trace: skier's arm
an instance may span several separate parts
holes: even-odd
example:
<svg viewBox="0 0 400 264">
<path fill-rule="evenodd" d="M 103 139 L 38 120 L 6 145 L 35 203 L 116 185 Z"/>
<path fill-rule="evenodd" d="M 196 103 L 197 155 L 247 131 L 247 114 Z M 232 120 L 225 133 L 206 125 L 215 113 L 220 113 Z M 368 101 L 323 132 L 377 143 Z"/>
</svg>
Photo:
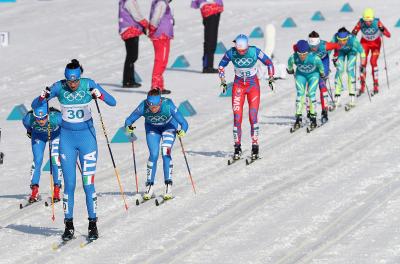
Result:
<svg viewBox="0 0 400 264">
<path fill-rule="evenodd" d="M 321 59 L 317 56 L 316 55 L 316 60 L 315 62 L 321 78 L 324 78 L 325 77 L 325 73 L 323 64 Z"/>
<path fill-rule="evenodd" d="M 231 49 L 226 52 L 225 53 L 219 64 L 218 68 L 219 74 L 219 76 L 221 80 L 225 80 L 225 67 L 228 65 L 231 60 Z"/>
<path fill-rule="evenodd" d="M 90 79 L 89 80 L 89 87 L 95 89 L 97 89 L 100 93 L 101 95 L 97 98 L 103 101 L 108 105 L 110 106 L 114 106 L 116 105 L 116 101 L 114 97 L 107 92 L 98 84 L 94 81 Z"/>
<path fill-rule="evenodd" d="M 389 38 L 391 37 L 391 33 L 388 30 L 379 19 L 378 23 L 378 27 L 379 29 L 383 34 L 383 35 Z"/>
<path fill-rule="evenodd" d="M 29 113 L 25 115 L 22 121 L 23 124 L 27 131 L 27 132 L 31 132 L 32 130 L 32 125 L 30 121 L 31 120 L 30 116 L 31 114 Z"/>
<path fill-rule="evenodd" d="M 36 97 L 33 101 L 31 105 L 32 108 L 36 108 L 46 103 L 46 97 L 48 101 L 49 100 L 55 97 L 57 97 L 61 88 L 61 83 L 60 81 L 55 83 L 49 88 L 50 90 L 47 89 L 47 87 L 43 90 L 40 96 Z"/>
<path fill-rule="evenodd" d="M 352 33 L 355 37 L 356 36 L 360 30 L 361 28 L 361 24 L 359 20 L 353 29 L 352 32 Z"/>
<path fill-rule="evenodd" d="M 186 133 L 188 129 L 188 124 L 186 120 L 178 110 L 174 104 L 171 100 L 169 100 L 170 112 L 170 113 L 174 119 L 178 122 L 181 127 L 181 131 L 182 130 Z"/>
<path fill-rule="evenodd" d="M 129 0 L 125 3 L 125 7 L 128 11 L 134 20 L 139 22 L 144 28 L 147 28 L 148 26 L 148 22 L 144 17 L 140 11 L 139 5 L 138 5 L 136 0 Z"/>
<path fill-rule="evenodd" d="M 294 64 L 294 54 L 293 54 L 289 57 L 288 62 L 288 66 L 287 68 L 288 72 L 293 72 L 294 70 L 294 66 L 293 68 Z"/>
<path fill-rule="evenodd" d="M 132 125 L 134 122 L 142 116 L 143 116 L 144 112 L 144 100 L 130 115 L 125 121 L 125 127 Z"/>
<path fill-rule="evenodd" d="M 361 59 L 361 60 L 365 60 L 366 59 L 366 55 L 364 50 L 360 42 L 356 39 L 354 42 L 354 47 L 356 50 L 358 54 L 359 52 Z"/>
<path fill-rule="evenodd" d="M 329 51 L 336 50 L 340 49 L 340 45 L 338 43 L 332 42 L 326 42 L 326 50 Z"/>
<path fill-rule="evenodd" d="M 260 60 L 263 64 L 267 66 L 268 70 L 268 74 L 270 78 L 273 77 L 274 73 L 274 66 L 271 59 L 263 52 L 259 49 L 257 47 L 257 56 L 258 60 Z"/>
</svg>

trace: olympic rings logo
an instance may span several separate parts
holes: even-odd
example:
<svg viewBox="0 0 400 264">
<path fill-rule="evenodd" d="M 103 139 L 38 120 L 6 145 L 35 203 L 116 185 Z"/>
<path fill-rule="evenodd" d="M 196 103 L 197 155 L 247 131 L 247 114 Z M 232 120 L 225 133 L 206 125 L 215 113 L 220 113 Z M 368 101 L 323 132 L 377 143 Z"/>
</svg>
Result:
<svg viewBox="0 0 400 264">
<path fill-rule="evenodd" d="M 38 123 L 34 122 L 34 130 L 40 132 L 47 132 L 47 129 L 48 131 L 47 125 L 42 127 L 42 125 L 41 127 Z"/>
<path fill-rule="evenodd" d="M 164 115 L 158 115 L 154 116 L 151 116 L 147 119 L 152 123 L 161 123 L 167 121 L 168 117 Z"/>
<path fill-rule="evenodd" d="M 301 72 L 310 73 L 314 71 L 315 71 L 316 67 L 315 65 L 307 64 L 305 65 L 298 65 L 298 68 Z"/>
<path fill-rule="evenodd" d="M 253 58 L 238 58 L 233 61 L 239 66 L 249 66 L 254 62 Z"/>
<path fill-rule="evenodd" d="M 378 30 L 379 29 L 373 28 L 365 28 L 362 30 L 364 34 L 371 35 L 375 34 Z"/>
<path fill-rule="evenodd" d="M 66 98 L 69 102 L 75 101 L 79 101 L 83 99 L 85 97 L 86 93 L 85 91 L 80 91 L 71 93 L 67 91 L 65 91 L 63 95 L 65 99 Z"/>
</svg>

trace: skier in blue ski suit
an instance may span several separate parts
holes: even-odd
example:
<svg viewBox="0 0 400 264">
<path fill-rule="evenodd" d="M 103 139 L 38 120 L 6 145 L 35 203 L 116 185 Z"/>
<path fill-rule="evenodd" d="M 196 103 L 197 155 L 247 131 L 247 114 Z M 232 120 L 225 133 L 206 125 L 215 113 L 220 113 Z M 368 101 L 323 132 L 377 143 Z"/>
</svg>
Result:
<svg viewBox="0 0 400 264">
<path fill-rule="evenodd" d="M 46 88 L 39 97 L 33 101 L 32 107 L 37 107 L 45 103 L 45 99 L 49 100 L 55 97 L 59 100 L 61 106 L 62 118 L 60 137 L 60 148 L 61 164 L 64 175 L 64 183 L 65 187 L 63 199 L 64 212 L 65 216 L 65 231 L 62 237 L 65 241 L 73 238 L 74 233 L 73 220 L 74 194 L 76 182 L 76 164 L 78 154 L 82 172 L 82 178 L 83 186 L 86 196 L 86 202 L 89 219 L 89 239 L 97 239 L 98 233 L 96 223 L 97 219 L 96 215 L 97 199 L 95 191 L 94 182 L 98 152 L 96 136 L 91 111 L 89 104 L 95 98 L 99 99 L 111 106 L 116 106 L 116 100 L 94 81 L 88 78 L 80 78 L 83 70 L 78 61 L 74 59 L 65 67 L 65 80 L 61 80 L 53 84 L 50 89 Z"/>
<path fill-rule="evenodd" d="M 163 164 L 164 180 L 166 187 L 166 192 L 164 198 L 171 198 L 172 173 L 173 165 L 171 155 L 172 148 L 177 134 L 181 137 L 185 135 L 188 129 L 188 123 L 178 110 L 171 99 L 161 97 L 159 90 L 154 89 L 149 91 L 147 99 L 142 101 L 138 106 L 125 121 L 125 126 L 128 133 L 132 133 L 134 128 L 131 125 L 142 116 L 145 118 L 146 139 L 150 155 L 147 164 L 147 178 L 146 185 L 148 188 L 143 198 L 147 200 L 150 199 L 153 194 L 153 187 L 155 178 L 161 138 L 163 143 L 161 144 Z M 178 123 L 180 126 L 180 130 L 178 130 Z"/>
<path fill-rule="evenodd" d="M 51 146 L 52 172 L 54 187 L 53 191 L 54 195 L 53 196 L 55 202 L 60 200 L 59 190 L 60 192 L 62 174 L 59 156 L 59 139 L 61 120 L 61 113 L 57 110 L 50 109 L 50 114 L 48 113 L 47 104 L 41 106 L 34 109 L 26 114 L 22 120 L 23 124 L 27 131 L 27 135 L 31 140 L 31 144 L 33 156 L 33 161 L 31 169 L 31 183 L 30 187 L 32 191 L 29 201 L 30 203 L 35 202 L 39 199 L 39 185 L 44 152 L 48 138 L 48 129 L 50 129 L 51 139 Z"/>
</svg>

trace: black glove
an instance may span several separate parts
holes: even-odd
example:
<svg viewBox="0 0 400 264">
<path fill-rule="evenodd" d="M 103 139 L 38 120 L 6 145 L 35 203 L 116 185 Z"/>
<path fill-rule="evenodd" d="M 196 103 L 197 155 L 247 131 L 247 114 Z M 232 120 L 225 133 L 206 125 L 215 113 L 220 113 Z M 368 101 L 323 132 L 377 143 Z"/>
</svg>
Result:
<svg viewBox="0 0 400 264">
<path fill-rule="evenodd" d="M 386 29 L 382 26 L 381 26 L 379 27 L 378 27 L 381 32 L 383 33 L 385 30 Z"/>
<path fill-rule="evenodd" d="M 357 30 L 353 30 L 351 34 L 355 36 L 357 36 L 358 32 Z"/>
<path fill-rule="evenodd" d="M 27 137 L 31 139 L 32 135 L 32 132 L 31 131 L 27 131 L 26 133 Z"/>
<path fill-rule="evenodd" d="M 337 63 L 338 57 L 334 57 L 333 56 L 332 61 L 335 67 L 337 67 Z"/>
<path fill-rule="evenodd" d="M 320 77 L 321 79 L 325 79 L 325 74 L 324 73 L 320 73 Z"/>
<path fill-rule="evenodd" d="M 360 73 L 361 75 L 365 74 L 366 70 L 366 67 L 365 67 L 361 65 L 360 66 Z"/>
<path fill-rule="evenodd" d="M 222 87 L 224 95 L 226 93 L 227 89 L 227 85 L 225 80 L 221 81 L 220 87 Z"/>
<path fill-rule="evenodd" d="M 292 69 L 293 70 L 289 70 L 287 67 L 286 69 L 287 73 L 291 75 L 294 74 L 294 70 Z"/>
<path fill-rule="evenodd" d="M 272 91 L 274 90 L 274 84 L 275 80 L 274 76 L 270 76 L 268 80 L 268 84 Z"/>
</svg>

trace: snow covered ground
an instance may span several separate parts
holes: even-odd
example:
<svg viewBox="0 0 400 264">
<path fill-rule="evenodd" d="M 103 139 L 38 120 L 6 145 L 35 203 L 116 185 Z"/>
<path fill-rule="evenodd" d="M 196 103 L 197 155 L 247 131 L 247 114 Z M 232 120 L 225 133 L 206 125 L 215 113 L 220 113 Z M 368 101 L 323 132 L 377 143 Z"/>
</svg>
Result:
<svg viewBox="0 0 400 264">
<path fill-rule="evenodd" d="M 144 82 L 143 88 L 129 91 L 115 88 L 121 81 L 125 49 L 117 31 L 117 1 L 39 0 L 19 0 L 15 3 L 0 3 L 0 31 L 10 31 L 10 46 L 0 48 L 0 125 L 2 132 L 1 151 L 5 153 L 4 165 L 0 165 L 0 263 L 330 263 L 400 263 L 400 147 L 399 63 L 399 30 L 394 27 L 399 17 L 400 2 L 396 0 L 378 0 L 350 1 L 354 13 L 339 13 L 344 1 L 289 0 L 279 1 L 251 0 L 247 1 L 227 0 L 220 27 L 220 39 L 227 47 L 238 33 L 250 33 L 254 27 L 274 23 L 277 27 L 276 59 L 284 64 L 290 54 L 292 44 L 300 38 L 305 38 L 311 30 L 318 30 L 323 39 L 329 39 L 341 25 L 351 30 L 364 8 L 370 5 L 392 33 L 392 38 L 385 41 L 391 88 L 386 86 L 382 55 L 380 61 L 381 93 L 370 102 L 366 96 L 361 97 L 356 108 L 347 113 L 342 108 L 331 114 L 329 123 L 311 134 L 302 130 L 290 135 L 289 129 L 293 121 L 295 93 L 293 79 L 277 81 L 275 94 L 263 83 L 260 113 L 260 142 L 263 159 L 249 166 L 241 162 L 228 167 L 225 162 L 232 151 L 232 117 L 229 98 L 220 98 L 217 76 L 175 71 L 166 71 L 166 86 L 173 91 L 171 98 L 178 104 L 188 98 L 199 114 L 189 118 L 190 128 L 188 135 L 183 139 L 198 193 L 193 194 L 178 141 L 173 153 L 175 166 L 174 181 L 175 199 L 157 208 L 152 201 L 136 207 L 134 203 L 135 188 L 131 144 L 111 144 L 130 208 L 125 211 L 98 118 L 95 112 L 99 149 L 99 159 L 96 180 L 100 239 L 84 248 L 79 246 L 87 232 L 86 208 L 80 178 L 76 188 L 74 221 L 77 239 L 57 251 L 52 251 L 52 244 L 58 242 L 63 231 L 62 204 L 56 204 L 56 221 L 52 222 L 50 209 L 39 203 L 21 210 L 17 207 L 29 193 L 31 157 L 30 142 L 21 123 L 5 120 L 14 105 L 23 103 L 28 106 L 44 87 L 63 77 L 64 66 L 71 58 L 79 58 L 85 69 L 85 75 L 99 82 L 116 97 L 118 104 L 114 109 L 101 104 L 107 132 L 112 135 L 122 126 L 125 118 L 144 97 L 150 84 L 154 49 L 149 40 L 141 37 L 137 70 Z M 176 0 L 172 4 L 176 19 L 176 37 L 172 44 L 170 62 L 183 53 L 195 71 L 201 68 L 203 29 L 199 12 L 189 8 L 189 1 Z M 144 186 L 147 149 L 144 139 L 143 121 L 138 121 L 136 148 L 140 186 Z M 250 150 L 249 132 L 246 113 L 243 123 L 243 145 L 246 156 Z M 41 192 L 44 197 L 49 195 L 49 175 L 42 173 Z M 299 25 L 293 29 L 279 28 L 288 15 Z M 325 22 L 313 22 L 309 19 L 318 9 L 326 17 Z M 159 169 L 156 191 L 163 191 L 162 176 Z M 148 13 L 150 1 L 139 0 L 144 13 Z M 263 40 L 253 39 L 252 44 L 263 46 Z M 231 67 L 227 74 L 233 77 Z"/>
</svg>

